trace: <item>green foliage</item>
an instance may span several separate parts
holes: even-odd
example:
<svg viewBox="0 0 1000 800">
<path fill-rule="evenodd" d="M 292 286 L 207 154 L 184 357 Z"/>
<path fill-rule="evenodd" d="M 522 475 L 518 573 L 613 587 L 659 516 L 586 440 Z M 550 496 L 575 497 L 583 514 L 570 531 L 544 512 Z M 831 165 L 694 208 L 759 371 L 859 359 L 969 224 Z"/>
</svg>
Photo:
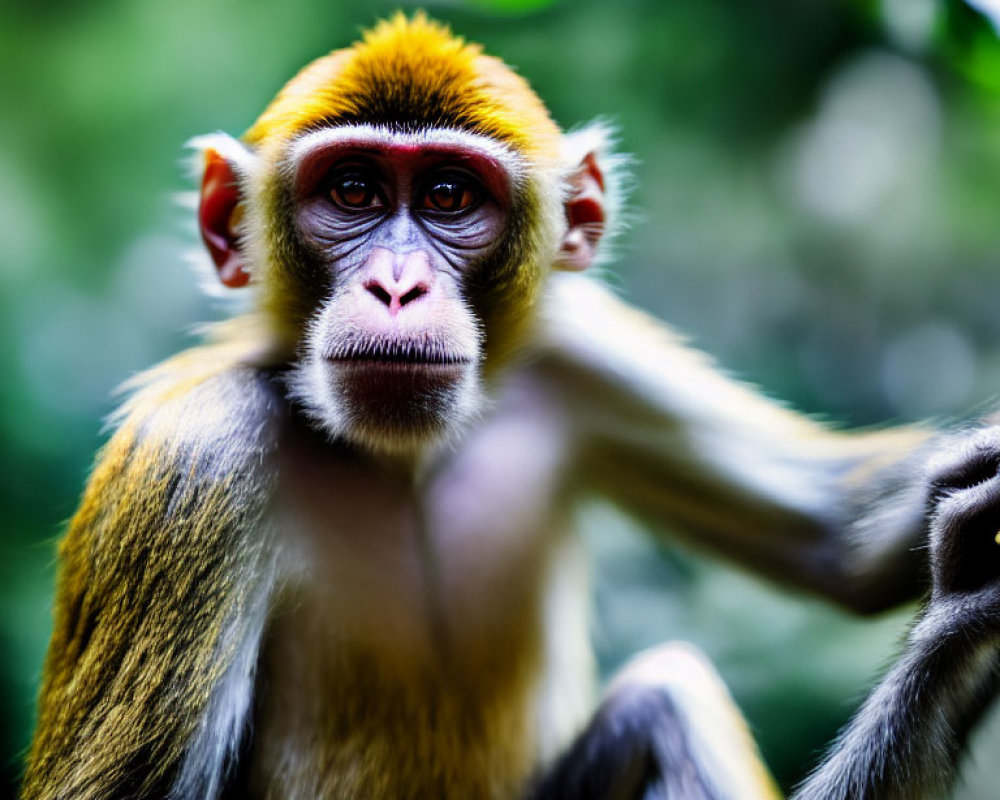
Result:
<svg viewBox="0 0 1000 800">
<path fill-rule="evenodd" d="M 962 77 L 992 93 L 1000 90 L 1000 50 L 996 30 L 987 18 L 964 3 L 953 3 L 946 7 L 939 33 L 942 51 Z"/>
<path fill-rule="evenodd" d="M 554 5 L 557 0 L 470 0 L 469 7 L 478 8 L 488 12 L 504 14 L 528 14 L 545 8 Z"/>
</svg>

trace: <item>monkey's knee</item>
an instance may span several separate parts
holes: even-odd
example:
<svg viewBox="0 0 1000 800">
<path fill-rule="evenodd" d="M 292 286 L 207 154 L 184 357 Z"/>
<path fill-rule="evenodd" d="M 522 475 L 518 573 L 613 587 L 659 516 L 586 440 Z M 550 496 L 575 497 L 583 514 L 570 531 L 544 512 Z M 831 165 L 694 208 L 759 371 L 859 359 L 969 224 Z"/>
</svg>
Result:
<svg viewBox="0 0 1000 800">
<path fill-rule="evenodd" d="M 626 664 L 609 685 L 603 705 L 613 707 L 624 696 L 628 704 L 641 703 L 654 704 L 658 697 L 668 698 L 679 730 L 671 735 L 683 744 L 682 769 L 693 769 L 707 776 L 717 796 L 724 798 L 773 800 L 781 795 L 762 760 L 758 749 L 743 717 L 710 660 L 695 646 L 680 641 L 658 646 L 639 654 Z M 662 730 L 655 730 L 654 754 L 663 734 Z M 678 793 L 666 796 L 687 798 L 686 794 Z M 663 768 L 670 769 L 670 764 L 664 757 Z M 663 756 L 679 754 L 663 751 Z"/>
<path fill-rule="evenodd" d="M 614 675 L 604 695 L 609 699 L 619 692 L 629 687 L 661 688 L 670 691 L 693 690 L 699 692 L 728 694 L 721 680 L 707 656 L 691 643 L 677 641 L 659 645 L 639 653 L 631 659 Z"/>
<path fill-rule="evenodd" d="M 677 643 L 664 645 L 642 653 L 627 664 L 609 685 L 604 699 L 587 728 L 539 786 L 534 800 L 700 800 L 776 800 L 781 797 L 760 756 L 740 713 L 708 659 L 691 645 Z"/>
</svg>

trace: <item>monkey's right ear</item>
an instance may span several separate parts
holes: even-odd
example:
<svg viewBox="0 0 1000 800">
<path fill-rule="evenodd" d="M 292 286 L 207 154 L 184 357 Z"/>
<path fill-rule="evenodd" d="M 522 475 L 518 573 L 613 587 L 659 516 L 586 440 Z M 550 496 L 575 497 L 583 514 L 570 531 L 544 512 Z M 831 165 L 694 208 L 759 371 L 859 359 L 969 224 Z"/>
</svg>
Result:
<svg viewBox="0 0 1000 800">
<path fill-rule="evenodd" d="M 198 211 L 198 217 L 201 235 L 215 265 L 221 282 L 227 287 L 238 288 L 247 284 L 250 279 L 245 258 L 240 248 L 239 224 L 242 218 L 244 207 L 237 176 L 229 161 L 213 148 L 207 148 L 203 151 L 204 169 Z"/>
</svg>

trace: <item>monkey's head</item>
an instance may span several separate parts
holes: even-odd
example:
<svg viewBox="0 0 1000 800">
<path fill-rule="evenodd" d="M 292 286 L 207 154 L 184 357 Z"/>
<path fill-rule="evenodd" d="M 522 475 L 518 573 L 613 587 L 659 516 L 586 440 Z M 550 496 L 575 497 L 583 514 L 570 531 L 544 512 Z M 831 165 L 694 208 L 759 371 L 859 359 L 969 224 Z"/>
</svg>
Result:
<svg viewBox="0 0 1000 800">
<path fill-rule="evenodd" d="M 360 43 L 314 61 L 289 82 L 239 142 L 220 134 L 195 140 L 205 156 L 199 214 L 202 235 L 224 286 L 253 289 L 269 330 L 292 366 L 292 392 L 312 418 L 332 435 L 378 451 L 410 453 L 461 430 L 481 409 L 485 386 L 529 337 L 535 307 L 549 269 L 583 269 L 591 262 L 605 223 L 604 180 L 595 151 L 604 145 L 598 132 L 564 137 L 528 84 L 503 64 L 418 14 L 413 20 L 399 15 L 367 32 Z"/>
</svg>

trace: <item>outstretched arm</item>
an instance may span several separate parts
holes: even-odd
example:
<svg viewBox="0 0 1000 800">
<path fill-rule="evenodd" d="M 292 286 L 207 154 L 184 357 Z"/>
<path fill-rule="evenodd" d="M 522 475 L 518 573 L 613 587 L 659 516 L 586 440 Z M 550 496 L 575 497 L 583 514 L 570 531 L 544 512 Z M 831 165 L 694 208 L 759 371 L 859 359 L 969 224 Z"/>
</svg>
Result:
<svg viewBox="0 0 1000 800">
<path fill-rule="evenodd" d="M 556 275 L 548 299 L 539 368 L 557 377 L 552 382 L 565 409 L 579 446 L 575 461 L 579 481 L 655 525 L 785 584 L 828 597 L 858 611 L 874 611 L 918 595 L 925 586 L 920 546 L 927 489 L 922 479 L 930 431 L 914 427 L 847 434 L 836 431 L 779 405 L 726 376 L 657 321 L 621 302 L 598 283 L 580 276 Z"/>
<path fill-rule="evenodd" d="M 992 428 L 952 448 L 933 471 L 934 505 L 930 535 L 933 588 L 925 608 L 910 633 L 902 656 L 856 714 L 825 761 L 794 796 L 794 800 L 921 800 L 938 797 L 951 785 L 966 738 L 1000 689 L 1000 469 L 1000 432 Z"/>
</svg>

